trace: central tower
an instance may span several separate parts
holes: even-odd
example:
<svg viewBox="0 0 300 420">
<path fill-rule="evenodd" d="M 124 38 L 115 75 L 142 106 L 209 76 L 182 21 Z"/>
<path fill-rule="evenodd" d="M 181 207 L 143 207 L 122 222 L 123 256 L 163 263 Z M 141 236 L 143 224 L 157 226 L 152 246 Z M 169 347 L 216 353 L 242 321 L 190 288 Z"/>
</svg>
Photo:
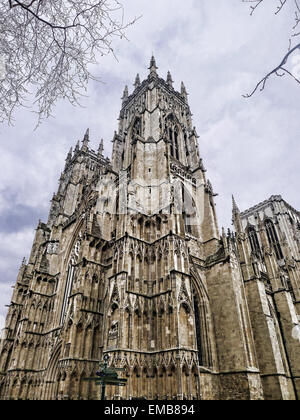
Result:
<svg viewBox="0 0 300 420">
<path fill-rule="evenodd" d="M 156 62 L 152 56 L 148 78 L 141 83 L 138 74 L 135 81 L 133 94 L 129 96 L 128 87 L 124 90 L 118 130 L 113 139 L 112 168 L 118 173 L 115 203 L 110 202 L 116 211 L 115 219 L 112 274 L 110 278 L 110 298 L 107 323 L 108 336 L 103 349 L 132 366 L 128 392 L 132 398 L 143 397 L 148 399 L 201 398 L 199 364 L 211 370 L 217 361 L 209 306 L 204 286 L 200 281 L 196 261 L 204 258 L 205 248 L 214 253 L 220 245 L 211 185 L 206 180 L 204 167 L 199 155 L 196 130 L 192 125 L 191 114 L 187 99 L 187 93 L 183 82 L 180 93 L 174 90 L 172 77 L 169 71 L 166 81 L 158 76 Z M 191 260 L 193 253 L 196 260 Z"/>
</svg>

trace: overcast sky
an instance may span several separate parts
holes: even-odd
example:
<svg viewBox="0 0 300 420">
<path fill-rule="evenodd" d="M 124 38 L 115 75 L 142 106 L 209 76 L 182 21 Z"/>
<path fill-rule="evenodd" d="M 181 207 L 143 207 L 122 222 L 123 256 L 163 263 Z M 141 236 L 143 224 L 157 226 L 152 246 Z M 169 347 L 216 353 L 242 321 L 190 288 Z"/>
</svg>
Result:
<svg viewBox="0 0 300 420">
<path fill-rule="evenodd" d="M 194 122 L 198 132 L 200 151 L 215 191 L 219 194 L 216 201 L 220 226 L 231 227 L 231 193 L 235 196 L 240 209 L 244 210 L 276 194 L 281 194 L 291 205 L 300 210 L 299 183 L 299 139 L 300 87 L 288 77 L 271 79 L 264 92 L 258 93 L 250 99 L 244 99 L 242 95 L 249 92 L 266 72 L 278 64 L 288 47 L 288 39 L 293 23 L 293 10 L 288 7 L 278 15 L 274 14 L 275 0 L 270 0 L 253 16 L 249 17 L 249 6 L 238 0 L 125 0 L 126 19 L 143 16 L 127 33 L 129 40 L 116 41 L 115 48 L 118 61 L 111 57 L 102 58 L 95 72 L 102 77 L 103 83 L 89 85 L 89 97 L 82 101 L 84 108 L 75 108 L 64 102 L 57 104 L 52 117 L 35 131 L 35 116 L 27 110 L 18 110 L 14 127 L 0 126 L 0 329 L 3 325 L 6 309 L 4 305 L 9 304 L 18 269 L 24 256 L 28 258 L 38 220 L 46 221 L 51 197 L 57 186 L 67 152 L 84 134 L 88 126 L 91 131 L 91 147 L 96 149 L 102 136 L 105 141 L 105 154 L 110 157 L 113 134 L 116 129 L 122 93 L 126 83 L 132 88 L 136 74 L 140 73 L 142 79 L 147 78 L 150 58 L 153 51 L 157 61 L 159 75 L 165 78 L 169 69 L 173 77 L 175 89 L 180 89 L 180 81 L 185 81 Z"/>
</svg>

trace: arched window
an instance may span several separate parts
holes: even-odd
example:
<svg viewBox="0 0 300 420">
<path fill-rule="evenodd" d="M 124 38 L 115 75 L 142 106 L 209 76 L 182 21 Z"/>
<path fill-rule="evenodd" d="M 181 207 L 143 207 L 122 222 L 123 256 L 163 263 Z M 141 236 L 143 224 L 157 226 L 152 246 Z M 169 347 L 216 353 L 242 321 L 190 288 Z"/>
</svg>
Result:
<svg viewBox="0 0 300 420">
<path fill-rule="evenodd" d="M 190 217 L 186 212 L 183 212 L 183 214 L 185 229 L 186 233 L 191 234 L 192 234 L 191 218 Z"/>
<path fill-rule="evenodd" d="M 201 291 L 197 291 L 193 286 L 193 305 L 195 321 L 195 326 L 196 340 L 198 355 L 198 359 L 199 365 L 209 368 L 213 366 L 212 354 L 210 338 L 210 327 L 209 322 L 207 317 L 209 310 L 208 302 L 204 296 L 203 296 Z"/>
<path fill-rule="evenodd" d="M 180 330 L 181 332 L 180 337 L 181 345 L 185 347 L 189 346 L 190 344 L 189 339 L 190 341 L 189 330 L 189 322 L 190 310 L 189 306 L 185 303 L 180 304 L 179 315 Z"/>
<path fill-rule="evenodd" d="M 192 235 L 197 236 L 196 218 L 195 220 L 195 218 L 197 214 L 195 202 L 188 191 L 185 187 L 183 183 L 182 184 L 182 192 L 181 190 L 182 196 L 182 213 L 184 222 L 185 232 L 188 234 Z"/>
<path fill-rule="evenodd" d="M 267 235 L 269 243 L 274 249 L 276 256 L 277 259 L 279 260 L 283 259 L 283 256 L 280 244 L 278 238 L 276 230 L 274 225 L 272 221 L 271 220 L 267 220 L 265 223 Z"/>
<path fill-rule="evenodd" d="M 67 312 L 69 298 L 71 294 L 74 278 L 74 274 L 75 268 L 71 261 L 69 265 L 67 276 L 67 278 L 64 295 L 63 300 L 62 308 L 61 312 L 60 325 L 62 325 L 65 319 Z"/>
<path fill-rule="evenodd" d="M 175 117 L 171 114 L 167 119 L 166 123 L 168 136 L 168 139 L 170 143 L 170 148 L 171 156 L 179 160 L 179 135 L 178 128 L 175 122 L 174 118 Z"/>
<path fill-rule="evenodd" d="M 184 137 L 184 141 L 186 153 L 186 156 L 189 156 L 189 151 L 187 138 L 187 134 L 185 132 Z"/>
<path fill-rule="evenodd" d="M 261 251 L 259 242 L 258 237 L 256 231 L 254 227 L 250 227 L 248 230 L 248 235 L 251 248 L 252 252 L 256 254 L 260 254 Z"/>
<path fill-rule="evenodd" d="M 133 126 L 132 131 L 132 136 L 133 140 L 136 136 L 141 136 L 142 133 L 141 120 L 140 118 L 136 118 L 136 119 Z"/>
<path fill-rule="evenodd" d="M 203 357 L 202 346 L 201 333 L 200 318 L 199 305 L 198 298 L 195 294 L 194 296 L 194 311 L 195 317 L 196 337 L 198 354 L 199 365 L 202 366 L 203 366 Z"/>
</svg>

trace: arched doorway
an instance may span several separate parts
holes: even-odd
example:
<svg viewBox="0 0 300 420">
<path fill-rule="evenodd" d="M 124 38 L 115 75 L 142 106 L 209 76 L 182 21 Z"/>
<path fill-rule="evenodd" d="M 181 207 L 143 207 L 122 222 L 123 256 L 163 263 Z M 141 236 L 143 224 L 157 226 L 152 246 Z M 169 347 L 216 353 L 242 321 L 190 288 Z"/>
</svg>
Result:
<svg viewBox="0 0 300 420">
<path fill-rule="evenodd" d="M 50 359 L 45 377 L 45 383 L 44 394 L 43 399 L 48 400 L 58 400 L 59 384 L 59 367 L 58 365 L 62 347 L 62 341 L 56 347 L 52 354 Z"/>
</svg>

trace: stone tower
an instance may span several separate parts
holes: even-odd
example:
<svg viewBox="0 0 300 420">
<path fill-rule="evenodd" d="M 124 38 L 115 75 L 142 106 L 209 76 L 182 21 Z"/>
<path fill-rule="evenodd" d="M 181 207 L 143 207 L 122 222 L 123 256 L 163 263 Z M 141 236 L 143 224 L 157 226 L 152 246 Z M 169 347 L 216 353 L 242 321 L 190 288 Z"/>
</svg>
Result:
<svg viewBox="0 0 300 420">
<path fill-rule="evenodd" d="M 256 349 L 265 399 L 289 399 L 300 398 L 300 330 L 299 326 L 300 314 L 300 213 L 283 200 L 281 196 L 272 196 L 271 198 L 241 213 L 233 199 L 233 219 L 237 235 L 237 243 L 250 314 Z"/>
<path fill-rule="evenodd" d="M 99 388 L 83 379 L 94 375 L 104 354 L 109 354 L 111 366 L 125 368 L 124 375 L 128 380 L 127 387 L 120 388 L 108 387 L 107 398 L 114 399 L 264 399 L 261 369 L 265 369 L 257 359 L 261 348 L 260 339 L 253 334 L 259 326 L 254 312 L 249 311 L 248 298 L 256 295 L 245 282 L 238 258 L 241 253 L 233 233 L 219 233 L 214 202 L 214 193 L 198 149 L 198 137 L 192 122 L 186 89 L 182 82 L 180 93 L 174 89 L 171 73 L 165 80 L 158 76 L 155 58 L 151 58 L 148 78 L 142 82 L 136 77 L 132 94 L 125 88 L 122 100 L 118 131 L 114 135 L 111 161 L 103 157 L 103 140 L 96 153 L 89 146 L 89 131 L 68 155 L 57 193 L 53 196 L 48 222 L 38 224 L 29 261 L 21 266 L 8 313 L 0 355 L 0 398 L 8 399 L 99 399 Z M 236 225 L 239 230 L 242 222 L 236 212 Z M 289 305 L 288 299 L 282 299 L 282 305 Z M 292 399 L 292 393 L 282 396 Z"/>
</svg>

